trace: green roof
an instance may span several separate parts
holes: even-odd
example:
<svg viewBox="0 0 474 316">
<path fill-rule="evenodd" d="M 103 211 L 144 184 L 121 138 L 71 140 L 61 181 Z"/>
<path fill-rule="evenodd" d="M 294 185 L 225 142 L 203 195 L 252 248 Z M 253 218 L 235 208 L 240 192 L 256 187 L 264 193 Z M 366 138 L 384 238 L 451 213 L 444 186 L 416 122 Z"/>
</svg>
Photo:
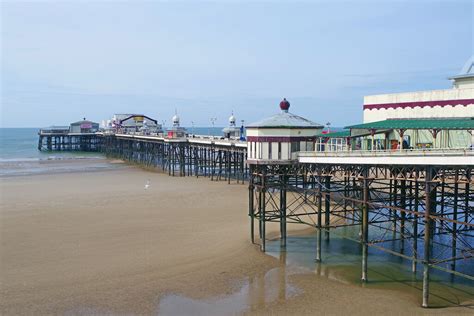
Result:
<svg viewBox="0 0 474 316">
<path fill-rule="evenodd" d="M 318 137 L 335 138 L 340 138 L 349 137 L 350 135 L 350 131 L 348 130 L 345 130 L 341 131 L 326 133 L 319 133 L 315 135 Z"/>
<path fill-rule="evenodd" d="M 387 120 L 361 124 L 348 126 L 344 128 L 351 129 L 435 129 L 448 130 L 452 129 L 463 130 L 470 130 L 474 129 L 474 117 L 468 117 L 466 118 L 457 118 L 423 119 L 387 119 Z"/>
</svg>

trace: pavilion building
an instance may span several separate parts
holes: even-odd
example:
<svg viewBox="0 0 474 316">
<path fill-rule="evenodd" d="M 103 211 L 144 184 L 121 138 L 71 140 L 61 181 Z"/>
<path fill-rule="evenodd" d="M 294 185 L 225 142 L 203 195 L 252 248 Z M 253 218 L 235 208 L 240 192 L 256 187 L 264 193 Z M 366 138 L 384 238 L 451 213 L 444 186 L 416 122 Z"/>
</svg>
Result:
<svg viewBox="0 0 474 316">
<path fill-rule="evenodd" d="M 297 152 L 302 151 L 314 151 L 315 135 L 322 131 L 323 127 L 322 125 L 296 115 L 289 112 L 290 103 L 284 98 L 280 103 L 281 112 L 257 122 L 250 124 L 246 127 L 246 132 L 248 148 L 248 161 L 253 164 L 264 163 L 268 164 L 274 162 L 280 164 L 286 162 L 290 163 L 297 160 Z"/>
<path fill-rule="evenodd" d="M 224 138 L 229 139 L 241 139 L 244 133 L 244 129 L 243 126 L 239 127 L 237 126 L 236 122 L 236 118 L 233 113 L 232 114 L 229 118 L 229 126 L 225 127 L 222 131 L 224 135 Z"/>
<path fill-rule="evenodd" d="M 83 134 L 94 133 L 98 131 L 99 131 L 99 123 L 93 122 L 85 119 L 84 117 L 83 120 L 75 122 L 74 122 L 70 124 L 69 133 L 79 134 Z"/>
</svg>

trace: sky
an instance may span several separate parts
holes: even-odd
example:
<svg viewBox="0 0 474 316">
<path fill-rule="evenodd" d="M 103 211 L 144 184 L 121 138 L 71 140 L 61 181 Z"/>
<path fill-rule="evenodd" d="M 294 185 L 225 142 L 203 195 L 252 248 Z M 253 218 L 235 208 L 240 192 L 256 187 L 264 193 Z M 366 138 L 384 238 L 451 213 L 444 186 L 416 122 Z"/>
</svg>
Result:
<svg viewBox="0 0 474 316">
<path fill-rule="evenodd" d="M 111 118 L 114 113 L 143 113 L 169 125 L 176 110 L 183 126 L 209 126 L 211 117 L 217 118 L 216 126 L 225 126 L 232 111 L 239 121 L 252 122 L 277 113 L 279 101 L 285 96 L 291 103 L 290 111 L 319 123 L 330 122 L 332 126 L 343 126 L 362 122 L 363 95 L 450 88 L 451 84 L 447 77 L 457 74 L 474 51 L 474 1 L 258 1 L 78 1 L 0 1 L 1 33 L 1 54 L 0 127 L 39 127 L 68 124 L 84 117 L 98 122 Z"/>
</svg>

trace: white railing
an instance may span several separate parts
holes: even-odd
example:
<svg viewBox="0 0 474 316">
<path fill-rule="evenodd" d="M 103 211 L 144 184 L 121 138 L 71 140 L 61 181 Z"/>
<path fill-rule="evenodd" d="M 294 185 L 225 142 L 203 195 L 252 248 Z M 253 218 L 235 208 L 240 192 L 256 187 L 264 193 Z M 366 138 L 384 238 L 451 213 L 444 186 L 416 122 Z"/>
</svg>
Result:
<svg viewBox="0 0 474 316">
<path fill-rule="evenodd" d="M 125 137 L 143 139 L 154 139 L 163 141 L 168 142 L 177 142 L 175 141 L 184 142 L 196 143 L 207 144 L 212 144 L 219 145 L 230 146 L 234 145 L 240 147 L 246 147 L 248 142 L 237 139 L 232 139 L 215 136 L 200 135 L 188 136 L 181 138 L 170 138 L 164 137 L 162 134 L 154 135 L 151 134 L 145 135 L 139 132 L 134 133 L 128 133 L 124 134 L 120 133 L 111 133 L 114 135 L 121 137 Z M 105 135 L 110 135 L 102 132 L 96 134 Z"/>
<path fill-rule="evenodd" d="M 430 149 L 413 149 L 391 150 L 373 150 L 375 151 L 367 150 L 341 151 L 321 151 L 299 152 L 297 157 L 381 157 L 385 156 L 389 157 L 402 156 L 474 156 L 474 149 L 470 148 L 432 148 Z"/>
</svg>

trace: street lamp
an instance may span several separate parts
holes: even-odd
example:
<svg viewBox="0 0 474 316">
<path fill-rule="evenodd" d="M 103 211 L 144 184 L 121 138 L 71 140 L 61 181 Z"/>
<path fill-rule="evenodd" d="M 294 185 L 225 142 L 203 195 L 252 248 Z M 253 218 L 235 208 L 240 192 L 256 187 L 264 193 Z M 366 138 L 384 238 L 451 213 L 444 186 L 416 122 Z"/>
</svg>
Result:
<svg viewBox="0 0 474 316">
<path fill-rule="evenodd" d="M 217 118 L 213 117 L 212 118 L 211 116 L 210 121 L 212 125 L 213 130 L 214 129 L 214 125 L 217 120 Z M 209 136 L 211 136 L 211 133 L 209 128 Z"/>
<path fill-rule="evenodd" d="M 194 137 L 194 121 L 191 121 L 192 127 L 192 133 Z"/>
</svg>

